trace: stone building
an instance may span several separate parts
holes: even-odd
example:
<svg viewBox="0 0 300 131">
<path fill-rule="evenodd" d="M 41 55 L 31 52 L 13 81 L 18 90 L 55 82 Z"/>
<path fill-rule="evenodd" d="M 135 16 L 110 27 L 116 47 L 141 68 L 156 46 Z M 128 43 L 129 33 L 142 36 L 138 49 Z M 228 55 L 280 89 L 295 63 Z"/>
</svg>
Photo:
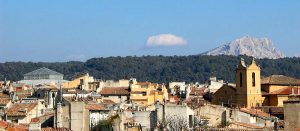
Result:
<svg viewBox="0 0 300 131">
<path fill-rule="evenodd" d="M 85 110 L 85 102 L 83 101 L 75 101 L 70 98 L 64 98 L 62 102 L 57 104 L 57 109 L 55 113 L 55 118 L 54 123 L 55 127 L 62 128 L 62 127 L 72 129 L 70 130 L 79 131 L 85 130 L 88 131 L 90 127 L 89 120 L 89 112 L 86 108 Z"/>
<path fill-rule="evenodd" d="M 299 88 L 300 80 L 293 78 L 281 75 L 274 75 L 261 79 L 260 72 L 260 67 L 256 63 L 254 58 L 251 65 L 247 66 L 242 58 L 240 63 L 236 69 L 236 85 L 228 84 L 224 85 L 217 91 L 213 94 L 212 103 L 219 105 L 223 104 L 230 106 L 246 107 L 246 108 L 267 106 L 272 107 L 280 107 L 282 108 L 284 100 L 287 100 L 290 94 L 299 94 Z"/>
<path fill-rule="evenodd" d="M 90 87 L 92 86 L 89 86 L 89 82 L 90 83 L 95 81 L 95 79 L 87 73 L 72 80 L 63 84 L 63 88 L 77 88 L 83 90 L 90 91 L 92 91 L 95 90 Z"/>
<path fill-rule="evenodd" d="M 163 99 L 168 100 L 168 92 L 164 84 L 153 83 L 149 82 L 136 82 L 136 81 L 132 83 L 130 87 L 131 90 L 130 95 L 130 99 L 134 104 L 142 106 L 147 106 L 152 104 L 158 101 L 163 102 Z"/>
<path fill-rule="evenodd" d="M 284 100 L 288 100 L 288 98 L 290 94 L 299 94 L 300 80 L 290 77 L 282 75 L 271 75 L 273 76 L 266 77 L 261 80 L 261 86 L 263 91 L 265 92 L 264 95 L 266 97 L 265 101 L 263 105 L 274 106 L 283 107 L 283 102 Z"/>
<path fill-rule="evenodd" d="M 13 104 L 10 108 L 9 107 L 6 113 L 7 117 L 7 121 L 9 122 L 18 123 L 23 123 L 27 124 L 30 123 L 31 119 L 38 116 L 38 103 L 15 103 L 17 104 Z"/>
<path fill-rule="evenodd" d="M 130 93 L 129 91 L 129 87 L 107 87 L 102 89 L 99 94 L 104 98 L 101 99 L 107 100 L 111 100 L 115 102 L 116 103 L 121 103 L 126 101 L 129 100 Z"/>
<path fill-rule="evenodd" d="M 299 113 L 300 105 L 300 97 L 299 95 L 297 96 L 290 96 L 288 100 L 286 101 L 284 101 L 284 114 L 285 130 L 288 131 L 300 130 L 300 111 Z"/>
<path fill-rule="evenodd" d="M 109 114 L 110 110 L 107 109 L 104 105 L 95 103 L 90 103 L 85 105 L 85 109 L 89 110 L 89 123 L 90 129 L 92 129 L 97 125 L 98 125 L 100 121 L 106 120 L 110 117 Z"/>
<path fill-rule="evenodd" d="M 247 67 L 243 59 L 241 59 L 240 63 L 236 69 L 236 86 L 224 86 L 219 89 L 213 96 L 213 100 L 212 100 L 214 104 L 222 104 L 219 102 L 227 102 L 236 106 L 251 108 L 250 107 L 258 106 L 262 106 L 264 99 L 262 96 L 261 90 L 260 79 L 260 68 L 256 63 L 254 59 L 253 58 L 252 64 L 248 65 Z"/>
</svg>

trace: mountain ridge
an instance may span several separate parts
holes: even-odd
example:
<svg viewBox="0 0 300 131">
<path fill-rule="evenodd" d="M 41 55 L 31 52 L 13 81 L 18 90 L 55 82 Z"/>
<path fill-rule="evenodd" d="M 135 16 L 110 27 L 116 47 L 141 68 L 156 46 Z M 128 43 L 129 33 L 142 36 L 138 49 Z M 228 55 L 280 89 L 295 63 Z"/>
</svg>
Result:
<svg viewBox="0 0 300 131">
<path fill-rule="evenodd" d="M 275 59 L 284 58 L 285 56 L 280 50 L 276 49 L 271 39 L 267 38 L 256 38 L 249 35 L 247 35 L 232 41 L 226 44 L 224 44 L 211 50 L 205 52 L 200 54 L 201 55 L 210 55 L 214 56 L 221 55 L 228 55 L 235 56 L 244 55 L 249 56 L 260 59 L 265 58 L 271 59 Z"/>
</svg>

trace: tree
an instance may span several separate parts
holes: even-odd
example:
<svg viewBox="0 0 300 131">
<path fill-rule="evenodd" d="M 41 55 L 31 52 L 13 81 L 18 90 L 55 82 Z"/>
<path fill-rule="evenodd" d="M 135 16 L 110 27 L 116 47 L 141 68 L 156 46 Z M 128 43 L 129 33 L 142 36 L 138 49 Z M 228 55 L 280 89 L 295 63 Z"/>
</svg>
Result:
<svg viewBox="0 0 300 131">
<path fill-rule="evenodd" d="M 98 79 L 109 80 L 113 80 L 132 77 L 136 78 L 140 81 L 146 81 L 162 83 L 166 83 L 172 81 L 199 82 L 206 82 L 210 76 L 216 76 L 220 79 L 222 79 L 226 82 L 235 82 L 235 70 L 236 66 L 239 62 L 241 57 L 245 58 L 246 62 L 250 63 L 251 58 L 246 56 L 194 56 L 164 56 L 120 57 L 94 58 L 90 59 L 85 62 L 78 62 L 74 61 L 68 62 L 55 62 L 51 63 L 45 62 L 39 62 L 35 63 L 31 62 L 10 62 L 0 63 L 0 80 L 8 79 L 6 80 L 19 80 L 23 79 L 23 74 L 27 73 L 39 68 L 44 67 L 51 69 L 64 74 L 64 78 L 68 80 L 72 79 L 76 76 L 86 73 L 88 73 Z M 261 68 L 261 76 L 268 76 L 274 74 L 280 74 L 300 78 L 300 58 L 283 58 L 281 59 L 260 59 L 256 60 Z"/>
<path fill-rule="evenodd" d="M 93 129 L 90 130 L 95 131 L 103 131 L 101 130 L 109 131 L 113 131 L 113 127 L 114 121 L 118 120 L 119 118 L 119 116 L 117 115 L 113 116 L 112 116 L 106 120 L 102 120 L 98 122 L 98 124 L 91 128 Z"/>
<path fill-rule="evenodd" d="M 187 121 L 183 116 L 179 115 L 170 115 L 166 116 L 165 120 L 158 120 L 158 129 L 162 131 L 162 130 L 179 131 L 186 130 L 188 127 L 188 123 Z"/>
</svg>

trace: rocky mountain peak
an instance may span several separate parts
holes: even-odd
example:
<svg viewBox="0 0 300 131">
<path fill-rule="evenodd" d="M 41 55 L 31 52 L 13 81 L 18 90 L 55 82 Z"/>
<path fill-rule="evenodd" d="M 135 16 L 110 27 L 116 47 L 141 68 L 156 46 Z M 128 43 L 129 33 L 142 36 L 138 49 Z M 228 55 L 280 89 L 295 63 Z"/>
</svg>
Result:
<svg viewBox="0 0 300 131">
<path fill-rule="evenodd" d="M 276 59 L 285 57 L 285 55 L 280 51 L 276 49 L 272 41 L 268 38 L 256 38 L 249 35 L 247 35 L 233 41 L 216 48 L 206 52 L 205 52 L 200 55 L 234 55 L 232 56 L 244 55 L 251 56 L 257 58 L 263 58 Z"/>
</svg>

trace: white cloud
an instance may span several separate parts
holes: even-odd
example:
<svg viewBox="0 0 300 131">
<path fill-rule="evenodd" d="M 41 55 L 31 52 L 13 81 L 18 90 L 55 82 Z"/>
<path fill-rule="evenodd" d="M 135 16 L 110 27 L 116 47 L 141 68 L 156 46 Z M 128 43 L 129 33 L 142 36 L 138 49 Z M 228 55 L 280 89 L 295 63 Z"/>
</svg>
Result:
<svg viewBox="0 0 300 131">
<path fill-rule="evenodd" d="M 187 41 L 183 38 L 182 37 L 171 34 L 158 34 L 160 35 L 150 36 L 147 41 L 146 46 L 176 46 L 183 45 L 187 44 Z"/>
</svg>

